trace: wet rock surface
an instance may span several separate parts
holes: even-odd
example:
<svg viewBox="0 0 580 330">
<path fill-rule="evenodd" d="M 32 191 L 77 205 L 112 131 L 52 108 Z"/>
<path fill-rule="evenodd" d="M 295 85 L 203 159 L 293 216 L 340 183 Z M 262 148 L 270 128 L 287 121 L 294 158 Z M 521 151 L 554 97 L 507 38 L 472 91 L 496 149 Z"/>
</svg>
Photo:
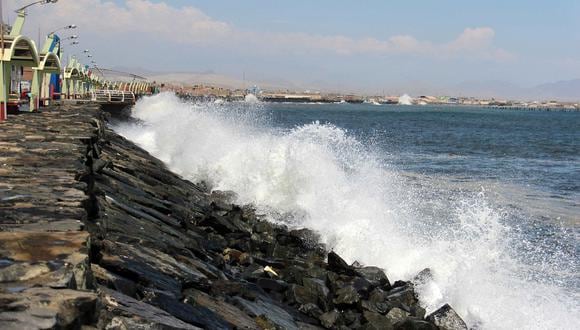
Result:
<svg viewBox="0 0 580 330">
<path fill-rule="evenodd" d="M 104 115 L 96 106 L 62 106 L 42 113 L 17 116 L 0 125 L 0 282 L 0 329 L 67 328 L 93 327 L 111 329 L 457 329 L 467 329 L 460 317 L 447 305 L 425 318 L 425 310 L 420 308 L 412 282 L 391 282 L 381 268 L 346 263 L 336 252 L 327 252 L 315 233 L 306 229 L 294 230 L 267 222 L 250 207 L 234 205 L 235 194 L 227 191 L 209 191 L 205 185 L 191 183 L 168 171 L 162 163 L 137 146 L 106 128 Z"/>
</svg>

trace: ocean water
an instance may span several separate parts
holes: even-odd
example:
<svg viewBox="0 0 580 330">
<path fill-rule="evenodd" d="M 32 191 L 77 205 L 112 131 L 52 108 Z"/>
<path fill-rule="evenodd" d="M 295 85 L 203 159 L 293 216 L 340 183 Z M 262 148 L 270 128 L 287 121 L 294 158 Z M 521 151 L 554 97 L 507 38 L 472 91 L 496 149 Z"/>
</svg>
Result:
<svg viewBox="0 0 580 330">
<path fill-rule="evenodd" d="M 115 129 L 165 162 L 172 170 L 193 181 L 207 181 L 215 189 L 236 191 L 239 203 L 252 203 L 272 221 L 284 223 L 292 227 L 307 227 L 319 232 L 324 243 L 350 261 L 383 267 L 390 279 L 410 279 L 427 266 L 432 270 L 434 279 L 417 287 L 422 305 L 430 312 L 449 302 L 471 327 L 485 329 L 570 329 L 580 327 L 580 234 L 580 113 L 511 111 L 475 108 L 355 105 L 343 104 L 269 104 L 257 103 L 193 104 L 182 101 L 172 94 L 164 93 L 138 101 L 131 114 L 139 122 L 116 124 Z"/>
</svg>

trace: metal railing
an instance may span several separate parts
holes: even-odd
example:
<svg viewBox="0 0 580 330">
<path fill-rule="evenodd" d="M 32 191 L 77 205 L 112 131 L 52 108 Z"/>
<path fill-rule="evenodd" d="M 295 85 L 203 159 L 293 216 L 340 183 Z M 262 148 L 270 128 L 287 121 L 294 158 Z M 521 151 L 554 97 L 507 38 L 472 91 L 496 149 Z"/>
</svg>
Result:
<svg viewBox="0 0 580 330">
<path fill-rule="evenodd" d="M 91 93 L 91 100 L 95 102 L 104 103 L 131 103 L 131 104 L 136 102 L 136 97 L 135 93 L 129 91 L 107 90 L 97 90 Z"/>
</svg>

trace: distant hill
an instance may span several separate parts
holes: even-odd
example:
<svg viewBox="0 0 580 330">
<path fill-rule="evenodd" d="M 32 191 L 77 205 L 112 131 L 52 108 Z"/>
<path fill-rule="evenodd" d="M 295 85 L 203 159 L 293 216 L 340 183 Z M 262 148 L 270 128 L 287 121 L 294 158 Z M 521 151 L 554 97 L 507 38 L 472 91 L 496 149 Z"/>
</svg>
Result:
<svg viewBox="0 0 580 330">
<path fill-rule="evenodd" d="M 525 93 L 522 88 L 514 84 L 504 81 L 467 81 L 448 88 L 450 95 L 461 96 L 470 96 L 488 98 L 521 98 Z"/>
<path fill-rule="evenodd" d="M 145 76 L 152 80 L 160 82 L 179 84 L 186 84 L 190 85 L 199 84 L 207 84 L 231 89 L 242 88 L 247 88 L 256 85 L 263 89 L 284 89 L 299 90 L 303 87 L 292 82 L 280 80 L 282 81 L 271 82 L 264 80 L 244 80 L 226 75 L 210 72 L 192 73 L 183 72 L 179 73 L 154 73 Z"/>
<path fill-rule="evenodd" d="M 529 92 L 541 99 L 550 99 L 570 101 L 580 101 L 580 79 L 575 79 L 573 80 L 561 81 L 539 85 L 535 87 L 530 89 Z"/>
<path fill-rule="evenodd" d="M 456 85 L 450 89 L 451 93 L 459 94 L 462 96 L 473 96 L 489 98 L 517 99 L 534 100 L 547 100 L 570 101 L 580 101 L 580 78 L 574 80 L 560 81 L 551 83 L 547 83 L 528 88 L 524 88 L 508 82 L 502 81 L 488 81 L 466 82 Z"/>
<path fill-rule="evenodd" d="M 263 89 L 275 90 L 286 89 L 297 91 L 310 90 L 319 90 L 325 92 L 356 92 L 362 94 L 374 94 L 382 89 L 386 94 L 400 94 L 407 93 L 413 95 L 436 95 L 467 96 L 502 99 L 535 100 L 580 101 L 580 79 L 568 80 L 542 84 L 529 88 L 519 86 L 510 82 L 498 80 L 492 81 L 467 81 L 453 85 L 436 85 L 419 81 L 403 83 L 390 88 L 377 87 L 373 93 L 354 86 L 346 86 L 337 82 L 328 82 L 321 80 L 297 82 L 280 79 L 262 79 L 258 78 L 245 80 L 209 70 L 202 72 L 159 72 L 151 71 L 140 68 L 124 68 L 118 67 L 114 70 L 133 73 L 144 76 L 154 81 L 160 82 L 191 85 L 196 84 L 207 84 L 231 89 L 249 87 L 256 85 Z"/>
</svg>

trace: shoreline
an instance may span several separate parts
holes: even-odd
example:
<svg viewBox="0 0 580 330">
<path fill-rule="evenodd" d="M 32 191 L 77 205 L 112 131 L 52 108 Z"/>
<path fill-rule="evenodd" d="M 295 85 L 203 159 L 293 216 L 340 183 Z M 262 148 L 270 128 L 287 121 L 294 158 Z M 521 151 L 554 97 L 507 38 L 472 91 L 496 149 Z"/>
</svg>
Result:
<svg viewBox="0 0 580 330">
<path fill-rule="evenodd" d="M 404 329 L 422 327 L 426 329 L 467 329 L 460 317 L 447 304 L 426 316 L 417 299 L 412 282 L 390 280 L 380 268 L 346 264 L 342 258 L 318 243 L 316 233 L 306 229 L 293 230 L 262 220 L 251 207 L 231 204 L 232 192 L 209 191 L 206 187 L 186 181 L 168 170 L 161 161 L 106 127 L 106 115 L 96 105 L 86 104 L 50 108 L 43 112 L 12 117 L 11 121 L 2 124 L 2 174 L 6 179 L 1 188 L 0 250 L 2 254 L 0 269 L 0 297 L 7 303 L 0 306 L 0 324 L 11 328 L 32 326 L 78 328 L 85 325 L 101 328 L 145 327 L 180 328 L 318 329 L 323 328 Z M 413 279 L 420 282 L 428 279 L 431 271 L 425 270 Z M 48 297 L 50 304 L 42 304 Z M 23 179 L 32 175 L 32 181 Z"/>
<path fill-rule="evenodd" d="M 343 104 L 358 105 L 380 108 L 416 107 L 421 108 L 447 107 L 452 108 L 474 108 L 500 110 L 529 111 L 562 112 L 580 112 L 580 107 L 548 106 L 524 106 L 516 105 L 512 106 L 506 105 L 492 105 L 470 104 L 444 103 L 414 104 L 407 105 L 394 103 L 382 103 L 374 104 L 369 102 L 357 101 L 346 101 L 324 100 L 318 101 L 304 100 L 300 99 L 291 101 L 282 99 L 258 99 L 261 103 L 268 104 L 299 105 L 328 105 L 332 104 L 337 105 Z M 185 100 L 197 103 L 228 102 L 244 102 L 243 98 L 226 98 L 211 96 L 195 96 L 179 93 L 175 93 L 181 98 Z"/>
</svg>

